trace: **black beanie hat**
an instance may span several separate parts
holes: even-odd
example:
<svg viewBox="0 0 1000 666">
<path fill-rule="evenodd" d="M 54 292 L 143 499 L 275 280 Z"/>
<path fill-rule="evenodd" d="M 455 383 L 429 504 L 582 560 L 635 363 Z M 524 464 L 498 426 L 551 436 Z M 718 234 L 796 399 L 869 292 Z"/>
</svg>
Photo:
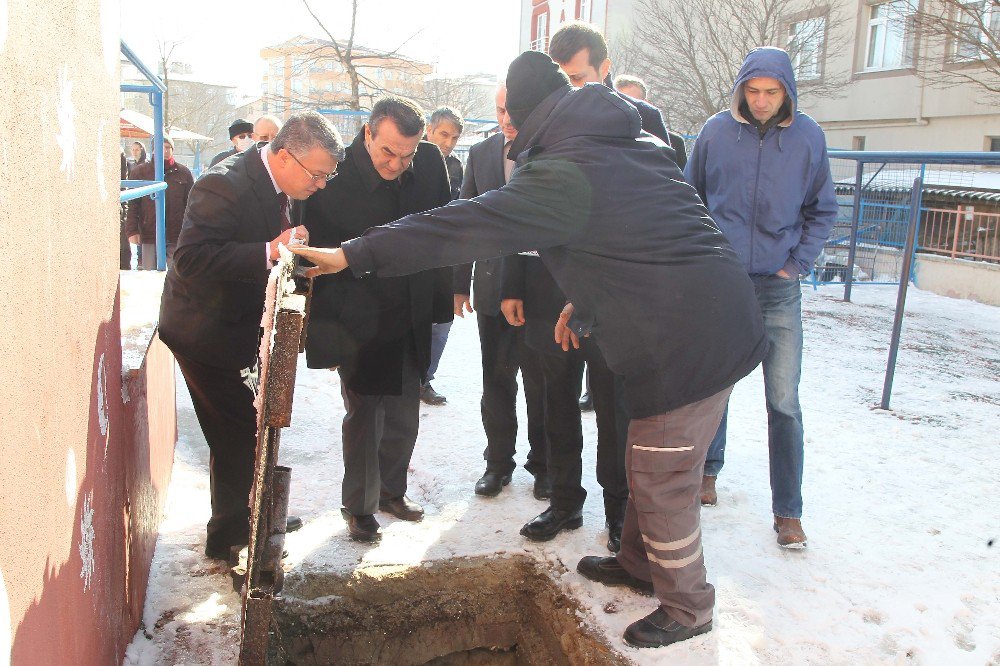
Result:
<svg viewBox="0 0 1000 666">
<path fill-rule="evenodd" d="M 557 90 L 569 84 L 569 79 L 551 59 L 548 55 L 539 51 L 526 51 L 517 57 L 509 66 L 506 82 L 507 92 L 506 107 L 513 125 L 519 127 L 541 101 Z"/>
<path fill-rule="evenodd" d="M 253 124 L 243 119 L 237 119 L 229 126 L 229 135 L 231 140 L 240 134 L 245 133 L 253 133 Z"/>
</svg>

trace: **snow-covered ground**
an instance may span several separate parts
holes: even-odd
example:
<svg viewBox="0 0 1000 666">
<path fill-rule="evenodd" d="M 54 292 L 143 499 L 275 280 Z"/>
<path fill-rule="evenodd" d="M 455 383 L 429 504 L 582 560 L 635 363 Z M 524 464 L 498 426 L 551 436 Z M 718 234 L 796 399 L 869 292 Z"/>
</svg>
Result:
<svg viewBox="0 0 1000 666">
<path fill-rule="evenodd" d="M 496 552 L 529 554 L 550 567 L 554 578 L 590 612 L 590 623 L 636 664 L 1000 664 L 1000 377 L 1000 308 L 910 290 L 891 411 L 878 410 L 895 299 L 893 287 L 855 287 L 853 304 L 840 302 L 841 288 L 804 289 L 805 357 L 801 391 L 806 429 L 805 528 L 811 541 L 803 553 L 778 549 L 771 526 L 762 381 L 759 370 L 738 385 L 731 401 L 727 467 L 719 479 L 719 507 L 703 510 L 704 550 L 710 578 L 718 590 L 714 632 L 658 651 L 627 648 L 620 637 L 626 625 L 653 610 L 651 599 L 589 582 L 574 571 L 577 560 L 585 554 L 606 554 L 600 489 L 593 476 L 596 433 L 593 414 L 585 415 L 585 484 L 589 491 L 583 527 L 542 545 L 528 542 L 518 534 L 521 525 L 546 507 L 531 495 L 531 476 L 519 467 L 512 484 L 495 500 L 475 497 L 472 486 L 483 471 L 478 338 L 474 319 L 458 320 L 454 327 L 434 386 L 449 399 L 446 407 L 421 407 L 421 427 L 412 466 L 409 496 L 425 505 L 428 517 L 417 525 L 378 515 L 386 536 L 376 548 L 348 541 L 339 511 L 342 464 L 339 435 L 343 409 L 336 373 L 299 368 L 292 427 L 282 433 L 281 459 L 293 469 L 290 512 L 304 518 L 305 527 L 287 538 L 288 564 L 303 571 L 350 571 L 359 566 L 383 563 L 401 564 Z M 209 509 L 206 448 L 181 378 L 177 379 L 179 435 L 174 472 L 145 607 L 144 624 L 128 649 L 125 664 L 226 664 L 236 662 L 240 601 L 222 567 L 201 555 Z M 527 450 L 523 434 L 519 438 L 519 463 Z"/>
</svg>

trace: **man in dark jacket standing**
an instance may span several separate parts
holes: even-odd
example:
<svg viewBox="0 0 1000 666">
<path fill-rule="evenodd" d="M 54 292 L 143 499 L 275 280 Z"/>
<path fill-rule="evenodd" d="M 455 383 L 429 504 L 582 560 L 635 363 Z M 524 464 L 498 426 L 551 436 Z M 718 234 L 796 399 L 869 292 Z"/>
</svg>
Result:
<svg viewBox="0 0 1000 666">
<path fill-rule="evenodd" d="M 316 280 L 310 313 L 306 349 L 309 368 L 339 368 L 346 413 L 343 424 L 344 476 L 342 489 L 343 513 L 352 539 L 371 542 L 381 538 L 381 529 L 373 514 L 380 509 L 404 520 L 422 520 L 423 508 L 406 496 L 407 472 L 419 426 L 419 389 L 430 362 L 432 323 L 452 320 L 452 269 L 445 268 L 401 277 L 376 277 L 348 272 Z M 393 221 L 405 215 L 445 205 L 451 200 L 448 178 L 441 152 L 434 144 L 421 140 L 425 126 L 423 111 L 410 100 L 389 95 L 375 102 L 368 122 L 349 147 L 338 178 L 305 205 L 303 220 L 315 245 L 334 248 L 370 228 Z"/>
<path fill-rule="evenodd" d="M 166 256 L 168 269 L 172 264 L 173 256 L 180 233 L 189 194 L 194 183 L 193 175 L 188 168 L 174 159 L 173 152 L 173 140 L 165 135 L 163 144 L 164 160 L 163 164 L 164 180 L 168 186 L 165 192 L 165 208 Z M 142 245 L 141 263 L 137 268 L 154 271 L 157 267 L 156 244 L 156 219 L 155 204 L 151 197 L 142 197 L 129 203 L 126 219 L 126 232 L 130 243 Z M 138 165 L 132 170 L 130 177 L 135 180 L 153 180 L 155 176 L 154 162 L 150 161 Z"/>
<path fill-rule="evenodd" d="M 516 409 L 517 395 L 517 373 L 521 372 L 527 411 L 527 435 L 529 446 L 525 467 L 535 478 L 533 493 L 537 499 L 548 499 L 551 491 L 547 473 L 548 450 L 544 419 L 544 389 L 541 368 L 537 355 L 526 343 L 523 330 L 509 324 L 501 313 L 501 258 L 493 257 L 475 262 L 474 274 L 472 263 L 455 268 L 455 315 L 464 317 L 464 311 L 474 311 L 469 298 L 475 285 L 475 308 L 480 341 L 483 378 L 481 413 L 487 444 L 484 454 L 486 470 L 475 486 L 475 494 L 495 498 L 510 481 L 516 466 L 514 459 L 518 426 Z M 507 153 L 517 135 L 506 108 L 506 86 L 500 85 L 495 96 L 495 109 L 500 132 L 471 147 L 460 198 L 470 199 L 503 186 L 513 172 L 514 160 Z"/>
<path fill-rule="evenodd" d="M 374 229 L 332 251 L 297 247 L 298 252 L 318 264 L 311 274 L 343 270 L 388 277 L 461 262 L 535 249 L 574 307 L 567 306 L 555 331 L 565 341 L 592 331 L 611 371 L 623 377 L 631 419 L 627 457 L 630 491 L 620 551 L 617 557 L 585 557 L 577 566 L 582 574 L 599 582 L 653 590 L 661 603 L 653 613 L 627 627 L 625 641 L 643 648 L 664 645 L 710 631 L 715 590 L 707 581 L 701 544 L 699 492 L 705 454 L 734 383 L 759 364 L 767 345 L 751 280 L 662 143 L 642 138 L 636 108 L 601 84 L 574 89 L 547 55 L 533 51 L 518 56 L 507 71 L 508 109 L 520 132 L 511 149 L 519 163 L 506 187 Z"/>
<path fill-rule="evenodd" d="M 254 144 L 254 125 L 243 119 L 237 119 L 229 127 L 229 134 L 232 147 L 215 155 L 210 162 L 210 167 L 214 166 L 220 162 L 236 154 L 241 153 Z"/>
<path fill-rule="evenodd" d="M 210 451 L 212 517 L 207 526 L 206 556 L 228 560 L 231 546 L 247 544 L 249 533 L 249 495 L 252 483 L 257 431 L 256 391 L 260 326 L 269 271 L 278 256 L 278 246 L 305 236 L 305 228 L 289 228 L 288 199 L 302 200 L 324 187 L 343 157 L 343 145 L 337 132 L 320 114 L 308 113 L 292 117 L 271 144 L 208 170 L 193 187 L 174 258 L 174 268 L 167 273 L 160 309 L 159 336 L 174 354 L 185 379 Z M 302 521 L 289 518 L 290 529 Z"/>
<path fill-rule="evenodd" d="M 803 344 L 800 275 L 808 274 L 835 222 L 838 211 L 823 131 L 812 118 L 796 110 L 797 97 L 793 69 L 787 52 L 766 46 L 748 53 L 734 85 L 731 109 L 716 114 L 702 128 L 685 174 L 739 255 L 754 284 L 756 296 L 763 313 L 770 349 L 763 363 L 774 526 L 780 547 L 805 548 L 807 538 L 801 525 L 804 446 L 802 415 L 798 394 Z M 716 504 L 715 478 L 723 466 L 726 437 L 725 416 L 707 456 L 702 494 L 703 504 Z"/>
</svg>

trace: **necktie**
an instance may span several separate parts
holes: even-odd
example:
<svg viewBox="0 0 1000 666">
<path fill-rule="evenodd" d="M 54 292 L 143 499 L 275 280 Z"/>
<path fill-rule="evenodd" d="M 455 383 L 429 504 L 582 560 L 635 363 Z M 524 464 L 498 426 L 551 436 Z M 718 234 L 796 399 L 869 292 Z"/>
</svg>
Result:
<svg viewBox="0 0 1000 666">
<path fill-rule="evenodd" d="M 281 232 L 291 228 L 289 212 L 289 201 L 287 195 L 282 192 L 279 196 L 280 213 L 281 223 Z"/>
<path fill-rule="evenodd" d="M 508 158 L 507 154 L 512 142 L 508 140 L 504 145 L 503 149 L 504 161 L 504 170 L 505 182 L 509 182 L 515 164 L 514 160 Z"/>
</svg>

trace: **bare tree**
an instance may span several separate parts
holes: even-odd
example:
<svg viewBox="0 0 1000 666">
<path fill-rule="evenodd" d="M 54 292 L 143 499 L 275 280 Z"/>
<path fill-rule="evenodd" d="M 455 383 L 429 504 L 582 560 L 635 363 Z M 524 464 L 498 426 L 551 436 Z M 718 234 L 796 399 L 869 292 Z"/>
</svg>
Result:
<svg viewBox="0 0 1000 666">
<path fill-rule="evenodd" d="M 425 81 L 423 98 L 417 100 L 429 111 L 442 106 L 449 106 L 456 109 L 467 118 L 493 119 L 494 115 L 494 99 L 497 83 L 493 78 L 482 75 L 468 75 L 455 77 L 435 77 Z"/>
<path fill-rule="evenodd" d="M 970 84 L 977 86 L 988 94 L 981 102 L 994 105 L 1000 102 L 1000 0 L 936 0 L 923 6 L 912 14 L 911 20 L 922 40 L 926 40 L 928 47 L 917 70 L 918 74 L 934 86 L 945 88 Z"/>
<path fill-rule="evenodd" d="M 636 16 L 630 34 L 611 47 L 624 60 L 628 60 L 629 73 L 643 77 L 650 84 L 653 100 L 659 104 L 676 131 L 695 133 L 707 118 L 729 105 L 732 84 L 746 54 L 757 46 L 778 46 L 787 49 L 797 69 L 799 96 L 817 98 L 838 96 L 846 73 L 827 70 L 824 54 L 835 52 L 847 43 L 849 35 L 835 29 L 844 23 L 839 12 L 818 0 L 789 3 L 782 0 L 636 0 Z"/>
</svg>

